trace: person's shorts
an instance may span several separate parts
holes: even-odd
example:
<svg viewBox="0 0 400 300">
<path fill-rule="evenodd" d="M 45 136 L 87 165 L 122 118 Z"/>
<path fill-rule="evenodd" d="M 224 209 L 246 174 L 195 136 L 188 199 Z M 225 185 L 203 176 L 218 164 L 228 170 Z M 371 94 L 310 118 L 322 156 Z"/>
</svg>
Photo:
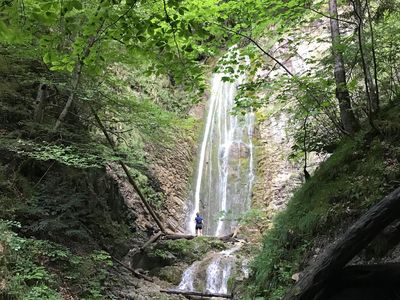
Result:
<svg viewBox="0 0 400 300">
<path fill-rule="evenodd" d="M 197 230 L 198 229 L 202 229 L 203 227 L 203 225 L 201 224 L 196 224 L 195 229 Z"/>
</svg>

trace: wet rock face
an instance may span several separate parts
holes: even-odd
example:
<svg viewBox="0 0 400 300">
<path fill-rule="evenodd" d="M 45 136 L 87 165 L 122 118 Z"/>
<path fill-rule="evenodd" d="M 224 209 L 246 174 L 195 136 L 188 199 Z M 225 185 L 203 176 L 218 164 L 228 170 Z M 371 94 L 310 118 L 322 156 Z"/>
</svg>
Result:
<svg viewBox="0 0 400 300">
<path fill-rule="evenodd" d="M 245 143 L 241 142 L 237 142 L 232 144 L 230 150 L 230 155 L 234 158 L 232 159 L 248 158 L 250 155 L 250 150 L 248 146 Z"/>
</svg>

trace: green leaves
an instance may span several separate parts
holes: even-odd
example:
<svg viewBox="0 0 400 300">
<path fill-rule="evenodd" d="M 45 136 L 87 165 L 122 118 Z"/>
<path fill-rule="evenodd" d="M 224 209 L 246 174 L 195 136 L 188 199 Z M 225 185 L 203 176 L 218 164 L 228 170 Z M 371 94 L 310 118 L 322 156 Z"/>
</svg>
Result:
<svg viewBox="0 0 400 300">
<path fill-rule="evenodd" d="M 48 66 L 51 71 L 66 71 L 70 73 L 74 70 L 76 62 L 73 59 L 70 55 L 61 55 L 58 53 L 53 51 L 49 51 L 44 54 L 43 58 L 43 62 Z"/>
<path fill-rule="evenodd" d="M 73 0 L 71 1 L 67 1 L 65 4 L 68 9 L 72 9 L 81 10 L 83 7 L 82 2 L 78 0 Z"/>
</svg>

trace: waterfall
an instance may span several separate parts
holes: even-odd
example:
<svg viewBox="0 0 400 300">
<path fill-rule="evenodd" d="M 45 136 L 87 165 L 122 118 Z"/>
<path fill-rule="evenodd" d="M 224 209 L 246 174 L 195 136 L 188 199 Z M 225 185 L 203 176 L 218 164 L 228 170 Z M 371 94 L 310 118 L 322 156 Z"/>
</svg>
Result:
<svg viewBox="0 0 400 300">
<path fill-rule="evenodd" d="M 236 259 L 233 254 L 241 248 L 243 244 L 238 242 L 234 247 L 208 256 L 203 260 L 194 262 L 191 266 L 184 271 L 181 281 L 177 288 L 178 290 L 189 291 L 195 291 L 200 288 L 205 290 L 203 292 L 226 294 L 228 293 L 228 281 L 230 276 L 235 268 Z M 205 286 L 200 282 L 199 278 L 205 278 Z"/>
<path fill-rule="evenodd" d="M 241 248 L 241 244 L 240 244 L 228 250 L 225 250 L 217 254 L 214 258 L 209 265 L 207 269 L 206 284 L 206 291 L 212 293 L 217 293 L 226 294 L 227 292 L 228 281 L 235 261 L 235 259 L 232 254 Z"/>
<path fill-rule="evenodd" d="M 178 287 L 179 290 L 194 291 L 194 281 L 196 274 L 196 272 L 199 266 L 200 262 L 196 261 L 198 262 L 193 263 L 189 268 L 184 271 L 181 281 Z"/>
<path fill-rule="evenodd" d="M 195 234 L 194 221 L 196 213 L 200 212 L 204 219 L 204 234 L 214 236 L 224 235 L 233 232 L 238 223 L 239 216 L 250 207 L 251 192 L 254 180 L 254 159 L 252 138 L 255 119 L 255 114 L 251 111 L 243 115 L 233 115 L 232 111 L 238 86 L 243 83 L 245 76 L 238 71 L 238 66 L 234 67 L 236 80 L 232 82 L 223 81 L 224 73 L 215 73 L 212 78 L 212 85 L 203 137 L 200 146 L 197 168 L 195 174 L 195 182 L 193 194 L 193 201 L 187 221 L 187 229 L 191 234 Z M 236 258 L 234 253 L 240 249 L 243 243 L 237 243 L 230 249 L 216 253 L 192 264 L 184 273 L 177 289 L 187 291 L 203 290 L 203 292 L 228 294 L 228 279 L 236 268 Z M 233 49 L 229 51 L 228 56 L 237 55 L 237 50 Z M 240 271 L 247 271 L 243 266 Z M 199 279 L 205 279 L 202 284 Z"/>
<path fill-rule="evenodd" d="M 217 236 L 231 233 L 237 224 L 237 218 L 250 207 L 251 191 L 254 179 L 253 150 L 252 137 L 255 117 L 253 111 L 243 115 L 235 115 L 231 113 L 234 106 L 234 101 L 238 86 L 244 81 L 244 74 L 237 74 L 235 82 L 223 82 L 223 77 L 228 75 L 221 73 L 215 73 L 212 79 L 212 86 L 204 132 L 199 153 L 197 171 L 195 175 L 194 197 L 186 228 L 191 234 L 195 234 L 194 223 L 196 212 L 200 212 L 204 219 L 204 234 Z"/>
</svg>

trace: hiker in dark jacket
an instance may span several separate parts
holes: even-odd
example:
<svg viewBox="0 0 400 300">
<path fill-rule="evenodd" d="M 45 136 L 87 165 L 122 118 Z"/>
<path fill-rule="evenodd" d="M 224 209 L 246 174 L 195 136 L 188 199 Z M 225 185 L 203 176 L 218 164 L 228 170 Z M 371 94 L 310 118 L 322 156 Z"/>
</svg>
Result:
<svg viewBox="0 0 400 300">
<path fill-rule="evenodd" d="M 203 223 L 203 219 L 198 212 L 197 214 L 196 212 L 195 223 L 195 228 L 196 236 L 202 236 Z"/>
</svg>

